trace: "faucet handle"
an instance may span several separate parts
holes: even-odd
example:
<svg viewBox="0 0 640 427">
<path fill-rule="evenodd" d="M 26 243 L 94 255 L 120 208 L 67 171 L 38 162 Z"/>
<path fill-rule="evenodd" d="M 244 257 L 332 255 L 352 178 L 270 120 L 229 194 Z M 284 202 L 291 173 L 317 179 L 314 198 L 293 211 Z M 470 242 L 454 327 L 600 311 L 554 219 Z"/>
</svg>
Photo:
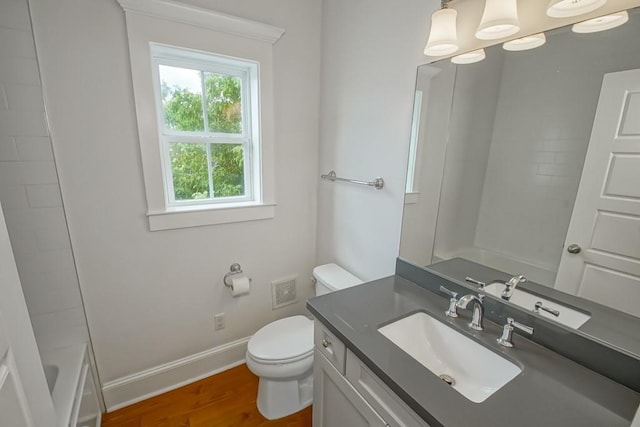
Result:
<svg viewBox="0 0 640 427">
<path fill-rule="evenodd" d="M 542 301 L 539 301 L 535 303 L 534 308 L 534 312 L 539 313 L 541 309 L 542 310 L 556 317 L 560 315 L 559 311 L 548 307 L 543 304 Z"/>
<path fill-rule="evenodd" d="M 513 343 L 513 333 L 514 327 L 518 329 L 529 334 L 533 334 L 534 330 L 533 328 L 515 321 L 512 317 L 507 317 L 507 322 L 504 326 L 502 335 L 496 341 L 501 345 L 510 348 L 514 346 Z"/>
<path fill-rule="evenodd" d="M 449 307 L 445 312 L 446 316 L 450 317 L 455 318 L 459 317 L 457 311 L 458 293 L 452 291 L 448 289 L 443 286 L 440 286 L 440 291 L 450 296 Z"/>
<path fill-rule="evenodd" d="M 452 297 L 453 298 L 457 298 L 458 294 L 459 293 L 454 292 L 443 286 L 440 286 L 440 291 Z"/>
<path fill-rule="evenodd" d="M 528 334 L 532 335 L 534 331 L 534 328 L 523 324 L 516 321 L 512 318 L 507 318 L 507 323 L 512 325 L 513 327 L 518 329 Z"/>
</svg>

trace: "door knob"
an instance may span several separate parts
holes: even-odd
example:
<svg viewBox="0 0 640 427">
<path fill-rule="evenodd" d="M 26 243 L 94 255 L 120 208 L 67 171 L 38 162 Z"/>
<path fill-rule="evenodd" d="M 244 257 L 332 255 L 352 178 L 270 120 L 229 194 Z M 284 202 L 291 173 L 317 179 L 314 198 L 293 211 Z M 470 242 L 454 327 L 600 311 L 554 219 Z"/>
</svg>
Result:
<svg viewBox="0 0 640 427">
<path fill-rule="evenodd" d="M 581 248 L 579 245 L 575 244 L 571 244 L 567 247 L 567 251 L 572 254 L 577 254 L 581 252 Z"/>
</svg>

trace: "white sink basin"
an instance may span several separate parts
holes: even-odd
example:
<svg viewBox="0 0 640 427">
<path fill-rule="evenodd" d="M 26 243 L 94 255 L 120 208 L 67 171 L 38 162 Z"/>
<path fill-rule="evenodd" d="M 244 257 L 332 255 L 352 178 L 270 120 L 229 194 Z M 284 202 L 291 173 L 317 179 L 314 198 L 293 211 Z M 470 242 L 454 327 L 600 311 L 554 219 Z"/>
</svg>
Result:
<svg viewBox="0 0 640 427">
<path fill-rule="evenodd" d="M 516 365 L 425 313 L 418 312 L 378 329 L 378 331 L 444 381 L 453 380 L 451 387 L 474 403 L 481 403 L 520 373 L 521 369 Z"/>
<path fill-rule="evenodd" d="M 544 306 L 559 312 L 557 317 L 541 309 L 537 313 L 543 317 L 550 319 L 572 328 L 576 329 L 583 325 L 586 321 L 590 319 L 590 315 L 527 292 L 517 287 L 508 301 L 527 310 L 535 312 L 535 303 L 542 302 Z M 502 293 L 505 288 L 505 284 L 500 282 L 495 282 L 488 285 L 484 288 L 485 293 L 501 298 Z"/>
</svg>

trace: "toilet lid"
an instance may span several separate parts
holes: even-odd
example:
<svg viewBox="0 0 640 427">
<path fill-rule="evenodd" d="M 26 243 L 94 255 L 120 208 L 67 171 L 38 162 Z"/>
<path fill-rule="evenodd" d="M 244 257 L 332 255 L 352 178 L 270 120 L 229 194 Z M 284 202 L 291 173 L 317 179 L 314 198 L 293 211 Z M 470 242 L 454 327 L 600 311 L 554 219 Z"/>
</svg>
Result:
<svg viewBox="0 0 640 427">
<path fill-rule="evenodd" d="M 295 358 L 313 351 L 313 322 L 305 316 L 298 315 L 277 320 L 271 323 L 258 330 L 248 342 L 248 351 L 253 358 L 268 361 L 285 360 Z"/>
</svg>

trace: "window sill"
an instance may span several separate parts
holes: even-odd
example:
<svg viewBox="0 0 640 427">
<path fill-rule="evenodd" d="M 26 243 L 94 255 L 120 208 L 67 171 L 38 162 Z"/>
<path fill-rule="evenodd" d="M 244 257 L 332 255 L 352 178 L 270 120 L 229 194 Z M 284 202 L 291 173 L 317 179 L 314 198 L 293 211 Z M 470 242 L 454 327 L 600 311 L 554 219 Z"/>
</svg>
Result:
<svg viewBox="0 0 640 427">
<path fill-rule="evenodd" d="M 244 204 L 217 206 L 208 205 L 204 206 L 193 206 L 177 208 L 169 208 L 164 211 L 147 213 L 149 223 L 150 231 L 157 231 L 211 225 L 251 221 L 275 218 L 275 204 Z"/>
</svg>

